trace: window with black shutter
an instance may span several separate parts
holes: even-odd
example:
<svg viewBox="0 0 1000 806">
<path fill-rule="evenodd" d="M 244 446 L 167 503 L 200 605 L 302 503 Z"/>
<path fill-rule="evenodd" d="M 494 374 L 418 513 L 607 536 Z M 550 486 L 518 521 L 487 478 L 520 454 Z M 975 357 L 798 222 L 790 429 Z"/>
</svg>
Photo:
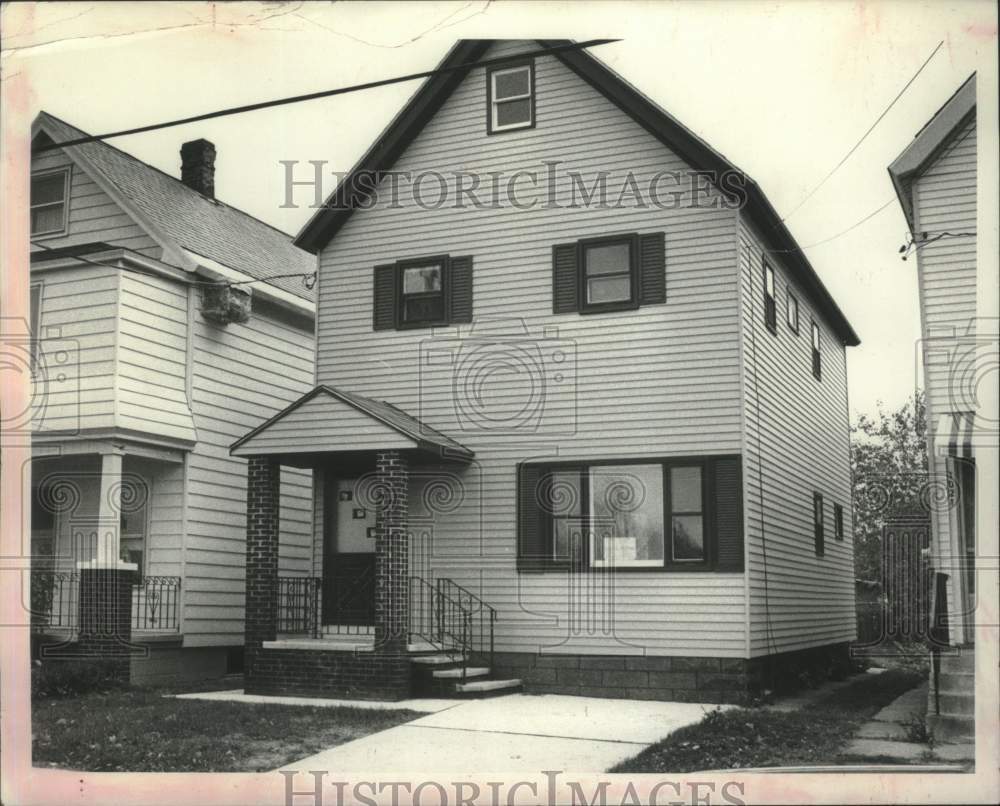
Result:
<svg viewBox="0 0 1000 806">
<path fill-rule="evenodd" d="M 591 314 L 634 309 L 644 305 L 665 303 L 666 299 L 665 264 L 665 235 L 661 233 L 627 234 L 589 238 L 553 247 L 553 312 Z"/>
<path fill-rule="evenodd" d="M 520 570 L 572 569 L 577 570 L 694 570 L 743 571 L 744 562 L 740 457 L 700 458 L 655 460 L 607 460 L 585 463 L 523 464 L 518 470 L 518 566 Z"/>
<path fill-rule="evenodd" d="M 764 314 L 765 322 L 769 330 L 773 333 L 777 333 L 776 318 L 776 305 L 774 272 L 772 267 L 765 261 L 763 265 L 764 289 Z"/>
<path fill-rule="evenodd" d="M 472 322 L 472 272 L 472 258 L 468 256 L 454 257 L 446 255 L 400 261 L 375 267 L 373 286 L 373 326 L 375 330 L 420 328 Z"/>
<path fill-rule="evenodd" d="M 813 497 L 814 521 L 814 530 L 815 552 L 817 556 L 823 556 L 825 552 L 824 518 L 823 495 L 815 491 Z"/>
<path fill-rule="evenodd" d="M 820 331 L 818 326 L 814 320 L 811 324 L 812 365 L 812 373 L 817 380 L 822 380 L 821 355 Z"/>
</svg>

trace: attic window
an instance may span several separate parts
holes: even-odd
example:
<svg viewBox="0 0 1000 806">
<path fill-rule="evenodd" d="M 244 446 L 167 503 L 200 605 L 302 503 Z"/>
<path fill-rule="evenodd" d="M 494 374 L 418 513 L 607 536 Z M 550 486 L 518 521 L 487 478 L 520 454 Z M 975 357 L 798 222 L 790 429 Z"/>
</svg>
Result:
<svg viewBox="0 0 1000 806">
<path fill-rule="evenodd" d="M 487 71 L 488 119 L 488 134 L 534 127 L 534 63 L 530 61 L 525 63 L 494 68 Z"/>
<path fill-rule="evenodd" d="M 69 170 L 65 169 L 32 176 L 30 190 L 30 236 L 64 234 L 67 227 L 67 207 L 69 180 Z"/>
</svg>

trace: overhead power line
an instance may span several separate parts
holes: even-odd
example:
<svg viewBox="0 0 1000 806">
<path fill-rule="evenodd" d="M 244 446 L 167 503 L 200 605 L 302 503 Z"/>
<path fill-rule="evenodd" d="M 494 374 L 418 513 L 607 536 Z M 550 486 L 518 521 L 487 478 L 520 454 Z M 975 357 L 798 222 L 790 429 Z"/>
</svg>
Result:
<svg viewBox="0 0 1000 806">
<path fill-rule="evenodd" d="M 550 47 L 420 72 L 349 86 L 233 107 L 169 121 L 96 135 L 91 135 L 40 146 L 35 150 L 45 151 L 172 127 L 269 108 L 351 93 L 474 68 L 505 63 L 514 60 L 588 48 L 621 41 L 617 39 L 594 39 L 586 41 Z"/>
<path fill-rule="evenodd" d="M 847 161 L 903 95 L 916 79 L 942 46 L 945 40 L 941 40 L 928 57 L 890 103 L 854 145 L 823 179 L 785 216 L 780 221 L 784 222 L 802 207 Z"/>
</svg>

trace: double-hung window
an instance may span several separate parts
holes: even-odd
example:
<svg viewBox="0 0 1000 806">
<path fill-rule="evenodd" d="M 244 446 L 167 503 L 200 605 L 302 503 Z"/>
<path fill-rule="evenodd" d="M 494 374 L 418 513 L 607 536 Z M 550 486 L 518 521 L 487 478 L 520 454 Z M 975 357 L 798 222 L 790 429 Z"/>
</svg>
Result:
<svg viewBox="0 0 1000 806">
<path fill-rule="evenodd" d="M 789 291 L 787 291 L 787 304 L 786 317 L 788 326 L 793 333 L 798 334 L 799 330 L 799 314 L 797 298 Z"/>
<path fill-rule="evenodd" d="M 30 236 L 55 235 L 65 233 L 67 226 L 69 179 L 70 173 L 68 169 L 64 169 L 32 176 L 30 188 Z"/>
<path fill-rule="evenodd" d="M 775 281 L 773 268 L 765 261 L 763 265 L 764 293 L 764 316 L 767 327 L 774 333 L 776 332 L 776 312 Z"/>
<path fill-rule="evenodd" d="M 812 320 L 811 325 L 811 340 L 812 372 L 817 381 L 822 379 L 820 330 L 816 322 Z"/>
<path fill-rule="evenodd" d="M 487 71 L 488 119 L 488 134 L 534 127 L 535 119 L 534 76 L 534 64 L 530 61 L 520 64 L 498 66 Z"/>
<path fill-rule="evenodd" d="M 636 280 L 637 236 L 632 235 L 623 237 L 581 241 L 580 286 L 583 290 L 581 310 L 592 311 L 634 306 L 636 302 Z"/>
<path fill-rule="evenodd" d="M 445 259 L 435 260 L 400 266 L 400 281 L 399 320 L 401 325 L 406 326 L 429 325 L 443 323 L 445 316 Z"/>
</svg>

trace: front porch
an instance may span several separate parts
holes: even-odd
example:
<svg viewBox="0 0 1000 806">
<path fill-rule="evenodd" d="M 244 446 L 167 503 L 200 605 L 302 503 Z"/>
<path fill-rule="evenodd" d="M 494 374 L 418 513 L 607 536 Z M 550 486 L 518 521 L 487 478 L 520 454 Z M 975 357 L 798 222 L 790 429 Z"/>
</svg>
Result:
<svg viewBox="0 0 1000 806">
<path fill-rule="evenodd" d="M 433 569 L 419 560 L 421 575 L 411 573 L 410 468 L 421 464 L 448 465 L 459 470 L 471 460 L 473 452 L 388 404 L 320 386 L 292 406 L 236 443 L 230 452 L 248 458 L 245 681 L 246 693 L 395 700 L 410 697 L 416 686 L 428 693 L 469 693 L 515 688 L 521 682 L 490 680 L 497 613 L 488 603 L 450 579 L 433 577 Z M 313 468 L 323 474 L 317 489 L 322 555 L 316 576 L 278 576 L 280 472 L 282 465 Z"/>
</svg>

